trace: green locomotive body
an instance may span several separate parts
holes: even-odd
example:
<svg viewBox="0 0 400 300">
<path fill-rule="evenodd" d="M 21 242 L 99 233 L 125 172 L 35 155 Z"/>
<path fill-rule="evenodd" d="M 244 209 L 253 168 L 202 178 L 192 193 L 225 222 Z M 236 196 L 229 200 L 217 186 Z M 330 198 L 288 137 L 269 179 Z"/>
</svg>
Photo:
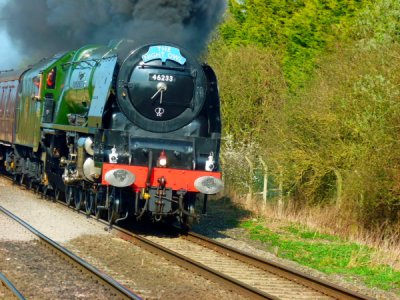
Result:
<svg viewBox="0 0 400 300">
<path fill-rule="evenodd" d="M 222 184 L 218 158 L 221 128 L 218 89 L 215 74 L 209 66 L 198 64 L 186 50 L 165 43 L 148 45 L 124 51 L 131 44 L 120 42 L 106 46 L 90 45 L 77 50 L 62 53 L 17 72 L 0 72 L 0 159 L 0 163 L 17 181 L 42 190 L 44 194 L 54 193 L 55 197 L 64 196 L 67 203 L 79 209 L 84 208 L 88 214 L 94 213 L 100 217 L 105 210 L 110 224 L 130 216 L 140 219 L 147 215 L 155 221 L 178 219 L 187 227 L 197 216 L 194 211 L 195 196 L 200 193 L 213 194 L 221 190 Z"/>
</svg>

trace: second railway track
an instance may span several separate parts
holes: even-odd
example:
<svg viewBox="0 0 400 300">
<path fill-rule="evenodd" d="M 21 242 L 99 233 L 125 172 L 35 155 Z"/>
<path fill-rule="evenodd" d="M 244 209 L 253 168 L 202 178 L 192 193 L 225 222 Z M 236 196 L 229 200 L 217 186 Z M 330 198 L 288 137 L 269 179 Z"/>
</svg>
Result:
<svg viewBox="0 0 400 300">
<path fill-rule="evenodd" d="M 0 299 L 8 299 L 25 300 L 25 298 L 15 287 L 8 279 L 5 275 L 0 272 Z"/>
<path fill-rule="evenodd" d="M 29 231 L 36 243 L 20 243 L 14 247 L 9 243 L 3 244 L 1 251 L 8 257 L 4 259 L 12 263 L 6 264 L 10 267 L 7 271 L 11 276 L 19 279 L 13 283 L 26 298 L 43 299 L 58 299 L 79 298 L 83 297 L 91 299 L 141 299 L 137 295 L 94 267 L 66 249 L 50 239 L 10 212 L 0 206 L 0 219 L 3 218 L 3 223 L 8 222 L 19 223 L 10 226 L 23 226 L 25 230 Z M 4 218 L 9 218 L 9 220 L 4 220 Z M 18 288 L 19 284 L 23 288 Z M 6 269 L 6 265 L 2 266 Z"/>
</svg>

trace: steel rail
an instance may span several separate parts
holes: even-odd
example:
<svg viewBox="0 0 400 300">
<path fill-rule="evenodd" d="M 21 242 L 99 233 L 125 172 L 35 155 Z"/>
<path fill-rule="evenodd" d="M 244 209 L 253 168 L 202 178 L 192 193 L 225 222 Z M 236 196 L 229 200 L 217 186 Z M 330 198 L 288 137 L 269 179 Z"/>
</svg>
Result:
<svg viewBox="0 0 400 300">
<path fill-rule="evenodd" d="M 0 272 L 0 281 L 12 294 L 15 298 L 21 300 L 25 300 L 25 298 L 16 288 L 6 277 L 5 275 Z"/>
<path fill-rule="evenodd" d="M 137 235 L 122 228 L 113 226 L 114 231 L 113 234 L 146 250 L 155 254 L 159 255 L 161 254 L 164 258 L 177 264 L 184 268 L 197 273 L 208 279 L 221 284 L 226 287 L 252 299 L 265 299 L 278 300 L 279 298 L 251 286 L 227 275 L 202 264 L 196 261 L 151 241 L 141 236 Z"/>
<path fill-rule="evenodd" d="M 30 225 L 9 211 L 4 208 L 5 207 L 0 206 L 0 211 L 6 215 L 20 224 L 40 239 L 47 246 L 54 250 L 58 253 L 62 255 L 71 262 L 76 265 L 80 268 L 85 270 L 95 277 L 106 286 L 117 293 L 116 297 L 119 299 L 133 299 L 137 300 L 142 299 L 137 295 L 132 292 L 132 291 L 125 287 L 115 280 L 102 272 L 76 255 L 41 233 Z"/>
<path fill-rule="evenodd" d="M 189 241 L 213 250 L 221 254 L 235 259 L 263 270 L 277 275 L 332 297 L 338 299 L 352 300 L 357 299 L 373 300 L 374 298 L 370 297 L 329 282 L 301 272 L 295 269 L 273 261 L 243 252 L 232 247 L 210 239 L 194 232 L 181 233 L 181 237 Z M 175 228 L 179 232 L 179 230 Z"/>
</svg>

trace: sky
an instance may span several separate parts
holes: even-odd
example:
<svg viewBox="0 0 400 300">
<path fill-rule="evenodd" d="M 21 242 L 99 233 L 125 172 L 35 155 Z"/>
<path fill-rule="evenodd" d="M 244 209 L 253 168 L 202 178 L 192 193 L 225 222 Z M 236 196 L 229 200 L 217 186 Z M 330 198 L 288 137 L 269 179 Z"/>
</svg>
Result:
<svg viewBox="0 0 400 300">
<path fill-rule="evenodd" d="M 0 70 L 17 69 L 21 66 L 20 59 L 21 59 L 17 50 L 12 44 L 12 42 L 5 30 L 5 26 L 4 21 L 0 18 Z M 2 5 L 8 0 L 0 0 L 0 10 L 2 9 Z"/>
<path fill-rule="evenodd" d="M 0 25 L 0 59 L 0 71 L 2 70 L 15 69 L 20 67 L 20 58 L 17 50 L 13 46 L 11 41 L 8 35 L 4 30 L 2 26 Z"/>
</svg>

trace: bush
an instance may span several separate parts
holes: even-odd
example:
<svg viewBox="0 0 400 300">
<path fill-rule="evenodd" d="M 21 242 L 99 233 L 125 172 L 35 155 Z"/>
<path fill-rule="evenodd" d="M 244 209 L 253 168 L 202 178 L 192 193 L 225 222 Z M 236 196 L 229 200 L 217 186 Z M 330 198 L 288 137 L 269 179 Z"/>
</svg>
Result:
<svg viewBox="0 0 400 300">
<path fill-rule="evenodd" d="M 313 72 L 317 57 L 336 39 L 352 20 L 355 13 L 372 1 L 344 0 L 317 1 L 313 0 L 285 1 L 272 0 L 249 0 L 243 1 L 229 0 L 229 7 L 230 15 L 221 27 L 220 31 L 222 39 L 230 45 L 244 45 L 255 44 L 264 48 L 279 50 L 282 54 L 283 70 L 292 92 L 297 88 L 303 86 Z"/>
<path fill-rule="evenodd" d="M 260 0 L 232 1 L 230 3 L 230 14 L 220 30 L 221 38 L 216 40 L 210 48 L 209 61 L 215 68 L 219 79 L 221 95 L 225 137 L 222 153 L 226 183 L 243 194 L 260 184 L 260 157 L 268 165 L 271 178 L 282 186 L 281 191 L 294 200 L 294 207 L 336 205 L 344 217 L 354 218 L 367 226 L 398 221 L 400 214 L 400 145 L 399 141 L 400 117 L 399 87 L 400 17 L 400 2 L 394 0 L 364 1 L 346 0 L 281 2 Z"/>
<path fill-rule="evenodd" d="M 400 79 L 397 69 L 397 65 L 393 63 L 393 58 L 400 49 L 400 45 L 392 45 L 391 49 L 383 48 L 361 50 L 356 48 L 342 49 L 329 57 L 325 57 L 325 61 L 320 64 L 320 70 L 313 80 L 287 109 L 287 114 L 290 131 L 283 133 L 283 138 L 290 140 L 288 145 L 286 170 L 291 170 L 287 181 L 294 182 L 295 191 L 310 203 L 328 203 L 333 199 L 339 205 L 356 213 L 358 217 L 368 223 L 371 219 L 395 219 L 400 201 L 396 180 L 400 177 L 399 160 L 400 149 L 399 136 L 400 107 L 398 86 Z"/>
<path fill-rule="evenodd" d="M 263 141 L 264 137 L 268 135 L 269 125 L 281 110 L 284 103 L 284 96 L 286 87 L 279 61 L 275 55 L 270 51 L 254 46 L 244 46 L 230 47 L 222 43 L 214 43 L 210 49 L 208 60 L 215 70 L 218 76 L 224 125 L 223 127 L 225 132 L 230 134 L 235 141 L 241 141 L 245 143 L 250 141 L 259 144 Z"/>
</svg>

